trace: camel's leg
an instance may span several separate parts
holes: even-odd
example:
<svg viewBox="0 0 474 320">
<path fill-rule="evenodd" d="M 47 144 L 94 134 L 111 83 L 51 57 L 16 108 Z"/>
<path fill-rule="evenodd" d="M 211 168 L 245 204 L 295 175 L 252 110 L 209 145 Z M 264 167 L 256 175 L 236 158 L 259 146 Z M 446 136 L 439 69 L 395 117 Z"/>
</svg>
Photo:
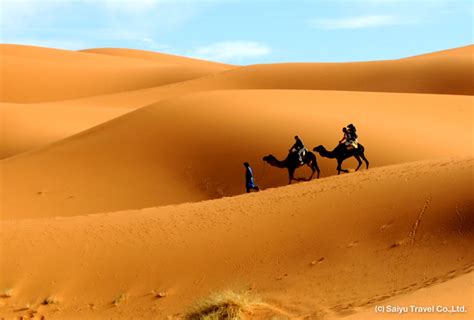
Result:
<svg viewBox="0 0 474 320">
<path fill-rule="evenodd" d="M 360 155 L 362 159 L 363 159 L 366 164 L 366 169 L 370 168 L 369 167 L 369 162 L 366 158 L 364 153 L 363 151 Z"/>
<path fill-rule="evenodd" d="M 310 181 L 314 175 L 315 171 L 314 166 L 313 168 L 312 162 L 309 162 L 305 164 L 309 167 L 310 167 L 311 171 L 312 171 L 310 177 L 305 181 Z"/>
<path fill-rule="evenodd" d="M 320 174 L 320 170 L 316 161 L 317 160 L 314 160 L 311 167 L 312 167 L 313 175 L 316 170 L 317 173 L 317 178 L 319 178 Z"/>
<path fill-rule="evenodd" d="M 316 170 L 317 173 L 317 179 L 319 179 L 320 174 L 320 170 L 317 164 L 315 162 L 314 166 L 312 166 L 313 175 Z"/>
<path fill-rule="evenodd" d="M 338 160 L 338 165 L 337 169 L 338 171 L 338 175 L 339 175 L 341 171 L 345 173 L 348 173 L 349 171 L 345 169 L 342 169 L 342 164 L 343 160 L 339 160 L 338 158 L 337 162 Z"/>
<path fill-rule="evenodd" d="M 354 170 L 357 171 L 358 171 L 362 164 L 362 162 L 359 156 L 360 155 L 354 155 L 354 156 L 358 162 L 358 165 L 356 169 Z"/>
<path fill-rule="evenodd" d="M 294 171 L 295 170 L 289 169 L 288 169 L 289 177 L 289 183 L 290 185 L 293 179 Z"/>
</svg>

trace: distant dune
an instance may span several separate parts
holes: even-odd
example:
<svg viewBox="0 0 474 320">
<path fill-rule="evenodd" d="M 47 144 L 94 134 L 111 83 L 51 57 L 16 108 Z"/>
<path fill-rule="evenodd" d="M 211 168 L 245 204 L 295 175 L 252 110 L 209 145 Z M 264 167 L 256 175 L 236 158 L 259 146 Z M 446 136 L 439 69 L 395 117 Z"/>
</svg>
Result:
<svg viewBox="0 0 474 320">
<path fill-rule="evenodd" d="M 39 102 L 70 99 L 158 86 L 196 78 L 233 68 L 229 66 L 201 61 L 191 64 L 188 59 L 165 55 L 154 56 L 150 53 L 113 49 L 97 49 L 97 52 L 106 54 L 94 54 L 95 50 L 78 52 L 26 46 L 6 45 L 0 45 L 0 53 L 2 57 L 2 74 L 4 81 L 0 99 L 4 102 Z M 190 91 L 228 89 L 303 89 L 394 92 L 451 94 L 473 94 L 473 80 L 470 74 L 474 64 L 472 57 L 467 55 L 437 55 L 424 60 L 414 59 L 373 62 L 341 63 L 301 63 L 258 65 L 238 68 L 231 72 L 222 74 L 195 83 L 191 83 L 180 89 L 183 93 Z"/>
<path fill-rule="evenodd" d="M 200 90 L 233 89 L 297 89 L 387 92 L 410 93 L 422 93 L 468 95 L 474 94 L 474 81 L 472 75 L 474 60 L 469 56 L 447 56 L 434 56 L 427 59 L 415 59 L 369 62 L 339 63 L 287 63 L 263 65 L 255 65 L 238 68 L 205 79 L 187 83 L 180 87 L 181 92 Z"/>
<path fill-rule="evenodd" d="M 18 103 L 13 113 L 12 104 L 0 103 L 0 108 L 7 111 L 2 117 L 14 117 L 14 121 L 3 121 L 5 127 L 4 144 L 0 145 L 0 158 L 4 158 L 57 141 L 123 114 L 125 109 L 137 109 L 163 100 L 203 91 L 257 89 L 374 91 L 379 92 L 401 92 L 466 95 L 474 91 L 472 72 L 474 65 L 471 53 L 474 46 L 470 46 L 443 51 L 411 58 L 391 61 L 347 63 L 315 63 L 277 64 L 237 67 L 211 62 L 140 50 L 124 49 L 91 49 L 77 52 L 26 46 L 0 45 L 0 53 L 2 57 L 2 75 L 4 80 L 0 100 Z M 64 111 L 70 108 L 77 110 L 83 107 L 88 121 L 75 121 L 69 126 Z M 33 125 L 26 112 L 34 107 L 41 125 Z M 94 121 L 91 111 L 102 107 L 122 109 L 114 111 L 97 111 L 98 117 Z M 59 130 L 58 123 L 64 123 L 63 129 Z M 59 111 L 56 116 L 53 110 Z"/>
<path fill-rule="evenodd" d="M 190 68 L 197 67 L 201 68 L 206 67 L 210 70 L 208 71 L 214 70 L 214 72 L 219 72 L 230 68 L 231 66 L 227 64 L 214 62 L 168 54 L 149 51 L 132 49 L 120 48 L 98 48 L 92 49 L 81 50 L 78 52 L 83 52 L 100 54 L 130 58 L 134 58 L 163 63 L 167 63 L 190 67 Z"/>
<path fill-rule="evenodd" d="M 473 59 L 474 57 L 474 45 L 469 45 L 462 47 L 449 49 L 435 52 L 418 55 L 406 58 L 404 59 L 432 58 L 430 57 L 447 57 L 468 58 Z"/>
<path fill-rule="evenodd" d="M 182 65 L 178 56 L 174 61 L 168 56 L 165 61 L 156 60 L 132 59 L 116 56 L 27 46 L 0 44 L 0 55 L 2 62 L 2 90 L 0 94 L 0 102 L 27 103 L 70 99 L 137 89 L 152 87 L 196 78 L 231 68 L 222 64 L 214 64 L 207 62 Z"/>
<path fill-rule="evenodd" d="M 228 290 L 253 296 L 255 302 L 243 320 L 273 318 L 303 320 L 382 319 L 374 310 L 376 305 L 401 304 L 465 304 L 467 314 L 406 314 L 401 319 L 471 319 L 474 262 L 473 131 L 473 45 L 397 60 L 345 63 L 288 63 L 236 66 L 140 50 L 106 48 L 72 51 L 15 45 L 0 45 L 1 73 L 0 116 L 0 318 L 77 319 L 181 319 L 202 298 Z M 316 155 L 322 179 L 288 185 L 287 171 L 263 163 L 262 157 L 271 153 L 282 160 L 298 134 L 310 150 L 321 144 L 331 151 L 342 137 L 341 128 L 354 122 L 371 167 L 355 173 L 356 161 L 350 158 L 342 165 L 351 172 L 336 177 L 336 160 Z M 262 192 L 244 195 L 244 161 L 250 162 Z M 309 177 L 308 167 L 297 170 L 296 177 Z M 382 315 L 388 319 L 400 319 L 395 315 Z"/>
</svg>

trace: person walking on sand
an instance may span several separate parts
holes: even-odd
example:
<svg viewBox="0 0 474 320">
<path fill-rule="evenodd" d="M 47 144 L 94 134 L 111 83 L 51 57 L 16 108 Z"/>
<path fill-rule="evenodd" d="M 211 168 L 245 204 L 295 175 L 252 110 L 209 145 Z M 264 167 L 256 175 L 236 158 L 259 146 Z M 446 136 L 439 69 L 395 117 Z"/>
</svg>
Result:
<svg viewBox="0 0 474 320">
<path fill-rule="evenodd" d="M 248 162 L 244 162 L 244 165 L 246 169 L 246 175 L 245 173 L 246 183 L 246 191 L 248 194 L 251 190 L 260 191 L 259 187 L 255 184 L 253 174 L 252 168 L 250 166 Z"/>
</svg>

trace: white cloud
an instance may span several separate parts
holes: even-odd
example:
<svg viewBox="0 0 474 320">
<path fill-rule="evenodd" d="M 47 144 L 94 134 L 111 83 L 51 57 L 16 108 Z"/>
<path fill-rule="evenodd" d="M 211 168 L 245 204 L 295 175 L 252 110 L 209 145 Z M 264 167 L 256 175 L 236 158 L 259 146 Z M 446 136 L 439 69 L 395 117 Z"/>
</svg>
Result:
<svg viewBox="0 0 474 320">
<path fill-rule="evenodd" d="M 311 27 L 321 29 L 355 29 L 376 27 L 389 26 L 403 25 L 413 23 L 413 20 L 405 20 L 393 15 L 364 15 L 360 16 L 343 18 L 323 19 L 315 19 L 307 21 L 307 24 Z"/>
<path fill-rule="evenodd" d="M 198 58 L 224 62 L 242 61 L 247 58 L 254 58 L 267 55 L 272 51 L 269 47 L 261 43 L 252 41 L 225 41 L 212 44 L 207 46 L 199 47 L 189 53 L 189 55 Z"/>
</svg>

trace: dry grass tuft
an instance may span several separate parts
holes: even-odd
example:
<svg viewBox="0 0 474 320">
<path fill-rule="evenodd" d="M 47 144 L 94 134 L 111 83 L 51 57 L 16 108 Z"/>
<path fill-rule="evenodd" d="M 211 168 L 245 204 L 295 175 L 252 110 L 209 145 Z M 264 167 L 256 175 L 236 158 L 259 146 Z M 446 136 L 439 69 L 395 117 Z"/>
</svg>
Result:
<svg viewBox="0 0 474 320">
<path fill-rule="evenodd" d="M 244 314 L 251 311 L 252 307 L 259 303 L 255 298 L 251 297 L 246 293 L 238 293 L 231 291 L 226 291 L 214 294 L 198 302 L 185 317 L 186 320 L 238 320 L 243 319 Z"/>
<path fill-rule="evenodd" d="M 49 305 L 58 304 L 59 302 L 59 300 L 53 296 L 48 296 L 50 297 L 45 298 L 42 303 L 42 305 Z"/>
<path fill-rule="evenodd" d="M 114 306 L 118 306 L 120 304 L 128 298 L 128 295 L 124 293 L 121 294 L 115 299 L 114 300 L 112 303 Z"/>
<path fill-rule="evenodd" d="M 12 288 L 8 288 L 3 290 L 0 292 L 0 298 L 9 298 L 13 296 L 13 290 Z"/>
</svg>

